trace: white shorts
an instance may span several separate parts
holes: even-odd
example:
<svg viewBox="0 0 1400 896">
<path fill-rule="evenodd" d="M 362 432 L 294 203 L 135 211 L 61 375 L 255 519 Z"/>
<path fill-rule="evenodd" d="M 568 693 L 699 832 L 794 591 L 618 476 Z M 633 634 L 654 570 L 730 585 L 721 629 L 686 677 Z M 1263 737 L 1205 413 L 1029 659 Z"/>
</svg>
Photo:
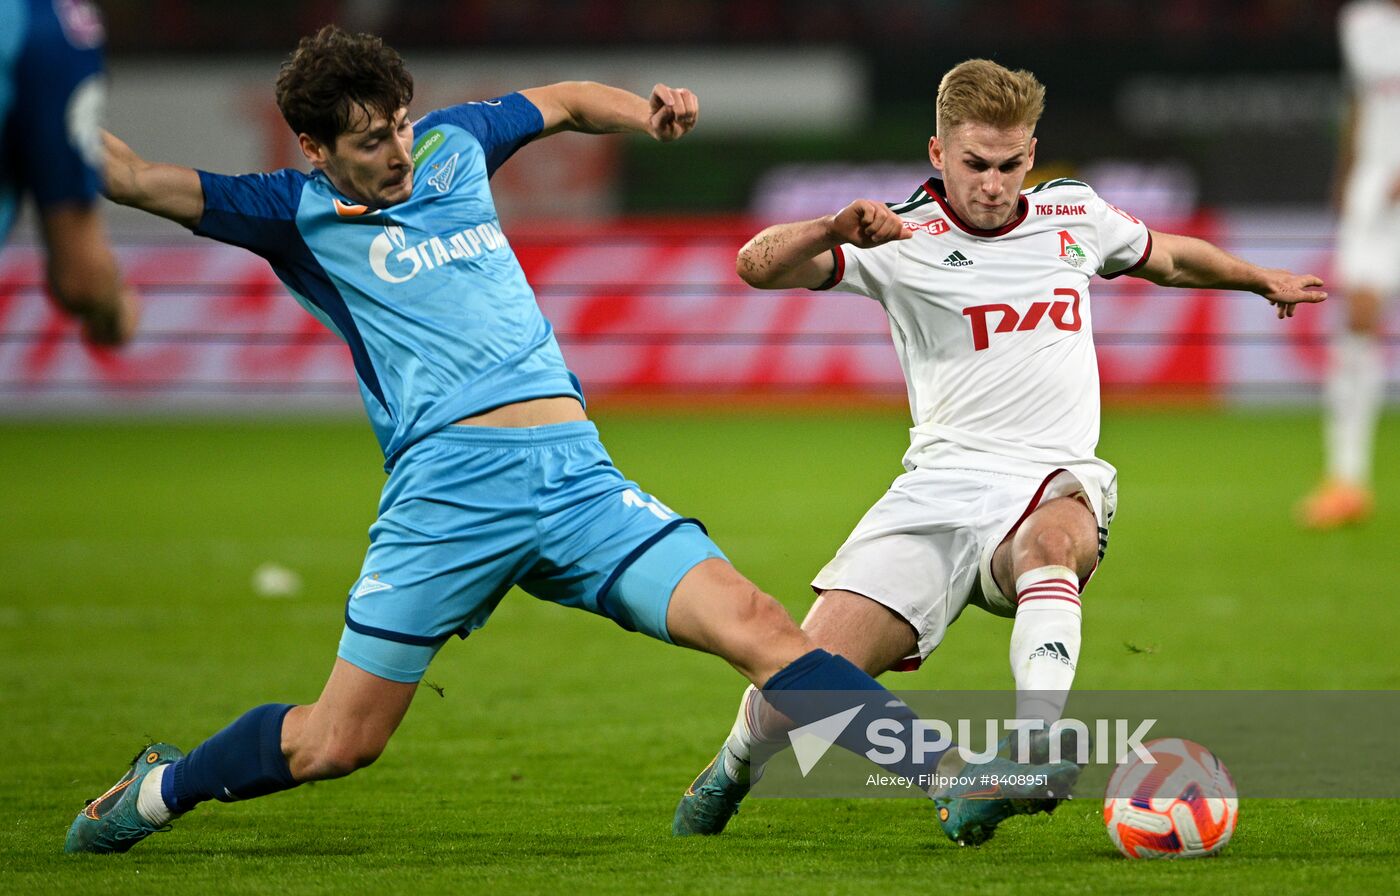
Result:
<svg viewBox="0 0 1400 896">
<path fill-rule="evenodd" d="M 1033 510 L 1051 499 L 1076 495 L 1095 512 L 1099 533 L 1099 561 L 1106 550 L 1109 529 L 1116 507 L 1116 473 L 1106 464 L 1076 466 L 1073 471 L 1026 464 L 1025 475 L 968 469 L 918 468 L 897 478 L 884 496 L 865 515 L 832 560 L 818 574 L 811 584 L 816 591 L 843 590 L 863 595 L 891 609 L 910 623 L 917 633 L 917 654 L 896 667 L 900 670 L 914 669 L 941 643 L 947 628 L 970 602 L 1000 616 L 1015 616 L 1015 597 L 1002 594 L 989 569 L 994 550 L 1013 533 Z"/>
<path fill-rule="evenodd" d="M 1345 209 L 1339 224 L 1336 249 L 1336 268 L 1341 287 L 1346 289 L 1371 288 L 1386 296 L 1400 290 L 1400 206 L 1377 200 L 1389 191 L 1389 172 L 1355 175 L 1347 186 Z"/>
</svg>

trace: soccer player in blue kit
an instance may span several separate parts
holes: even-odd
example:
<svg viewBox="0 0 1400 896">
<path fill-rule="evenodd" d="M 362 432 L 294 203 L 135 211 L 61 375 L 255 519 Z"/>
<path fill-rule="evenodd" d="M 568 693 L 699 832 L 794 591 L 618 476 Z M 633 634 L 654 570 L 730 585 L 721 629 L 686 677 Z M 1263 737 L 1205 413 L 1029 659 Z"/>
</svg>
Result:
<svg viewBox="0 0 1400 896">
<path fill-rule="evenodd" d="M 592 82 L 566 82 L 434 111 L 415 123 L 407 115 L 413 84 L 398 55 L 372 35 L 351 35 L 330 26 L 302 41 L 277 78 L 277 102 L 315 173 L 292 170 L 232 177 L 144 161 L 114 135 L 106 135 L 108 197 L 182 223 L 201 235 L 247 248 L 265 258 L 300 303 L 348 343 L 370 420 L 383 449 L 388 474 L 363 567 L 350 591 L 337 659 L 319 699 L 307 705 L 269 704 L 253 708 L 186 755 L 167 743 L 147 745 L 113 787 L 78 814 L 67 836 L 67 852 L 121 853 L 202 801 L 247 799 L 350 773 L 375 761 L 400 722 L 429 663 L 446 640 L 481 627 L 506 592 L 516 584 L 534 596 L 609 617 L 622 627 L 723 657 L 800 723 L 822 714 L 821 702 L 782 704 L 783 695 L 866 691 L 869 713 L 905 721 L 913 738 L 913 714 L 850 662 L 816 648 L 780 605 L 736 572 L 697 521 L 677 515 L 615 469 L 585 414 L 582 394 L 499 226 L 487 180 L 521 145 L 560 131 L 645 133 L 662 142 L 682 137 L 696 122 L 698 102 L 690 91 L 657 85 L 648 99 Z M 940 754 L 916 758 L 913 749 L 892 771 L 912 777 L 934 768 Z M 870 746 L 865 725 L 851 725 L 835 744 L 863 754 Z M 1052 791 L 1078 770 L 1070 762 L 1044 767 Z"/>
<path fill-rule="evenodd" d="M 0 165 L 0 245 L 14 226 L 22 199 L 33 198 L 46 254 L 46 276 L 49 292 L 60 308 L 80 321 L 85 340 L 95 345 L 118 345 L 130 339 L 136 323 L 136 303 L 121 281 L 115 257 L 108 243 L 96 201 L 101 183 L 100 121 L 105 95 L 102 52 L 103 28 L 97 11 L 81 0 L 0 0 Z"/>
</svg>

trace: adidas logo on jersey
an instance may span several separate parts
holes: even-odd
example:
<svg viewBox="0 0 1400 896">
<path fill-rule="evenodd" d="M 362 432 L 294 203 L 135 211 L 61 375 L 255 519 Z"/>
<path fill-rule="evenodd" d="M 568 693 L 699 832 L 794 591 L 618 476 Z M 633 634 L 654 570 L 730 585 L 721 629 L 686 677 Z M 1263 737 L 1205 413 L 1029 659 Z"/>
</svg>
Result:
<svg viewBox="0 0 1400 896">
<path fill-rule="evenodd" d="M 1029 659 L 1044 658 L 1055 659 L 1064 664 L 1073 668 L 1074 664 L 1062 642 L 1048 642 L 1030 654 Z"/>
<path fill-rule="evenodd" d="M 967 258 L 959 251 L 955 250 L 944 259 L 942 264 L 946 266 L 958 267 L 969 266 L 975 264 L 972 260 Z"/>
</svg>

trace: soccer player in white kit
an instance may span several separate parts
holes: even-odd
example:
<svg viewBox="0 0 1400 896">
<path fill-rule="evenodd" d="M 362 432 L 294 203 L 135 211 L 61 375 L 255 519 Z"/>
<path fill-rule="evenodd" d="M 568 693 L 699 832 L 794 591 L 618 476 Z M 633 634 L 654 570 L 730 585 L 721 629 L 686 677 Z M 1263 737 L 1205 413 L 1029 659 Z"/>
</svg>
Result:
<svg viewBox="0 0 1400 896">
<path fill-rule="evenodd" d="M 1385 299 L 1400 289 L 1400 53 L 1400 3 L 1395 0 L 1356 0 L 1343 7 L 1339 17 L 1340 41 L 1350 95 L 1339 155 L 1341 219 L 1337 242 L 1337 270 L 1343 291 L 1345 316 L 1332 341 L 1327 382 L 1324 439 L 1325 479 L 1298 507 L 1298 520 L 1308 528 L 1331 529 L 1366 519 L 1372 511 L 1371 473 L 1376 425 L 1384 395 L 1382 322 Z"/>
<path fill-rule="evenodd" d="M 1296 303 L 1324 300 L 1319 277 L 1257 267 L 1198 239 L 1156 232 L 1076 180 L 1052 180 L 1021 192 L 1035 155 L 1034 128 L 1043 110 L 1044 88 L 1028 71 L 1013 72 L 984 59 L 955 66 L 941 81 L 937 98 L 937 134 L 929 142 L 929 160 L 939 172 L 900 205 L 858 200 L 830 217 L 769 227 L 740 251 L 736 270 L 758 288 L 833 288 L 874 298 L 886 309 L 915 419 L 905 469 L 812 583 L 819 596 L 802 626 L 816 643 L 874 674 L 916 666 L 939 645 L 947 628 L 969 603 L 1014 620 L 1009 651 L 1020 719 L 1059 719 L 1080 653 L 1081 594 L 1103 554 L 1116 503 L 1116 470 L 1094 454 L 1099 434 L 1099 391 L 1089 291 L 1092 276 L 1133 275 L 1164 286 L 1254 291 L 1277 307 L 1279 318 L 1292 316 Z M 723 748 L 682 797 L 672 828 L 677 835 L 720 833 L 760 771 L 756 745 L 768 756 L 785 737 L 778 721 L 750 688 Z M 936 795 L 940 820 L 947 836 L 959 843 L 983 843 L 1004 818 L 1053 808 L 1043 802 L 1007 799 L 983 789 L 975 800 L 957 789 Z"/>
</svg>

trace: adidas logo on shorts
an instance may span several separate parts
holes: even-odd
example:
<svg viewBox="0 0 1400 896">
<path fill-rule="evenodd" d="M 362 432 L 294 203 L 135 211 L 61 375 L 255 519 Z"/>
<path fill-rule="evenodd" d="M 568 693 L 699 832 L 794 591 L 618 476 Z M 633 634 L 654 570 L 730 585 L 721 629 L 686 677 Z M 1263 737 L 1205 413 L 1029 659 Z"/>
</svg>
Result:
<svg viewBox="0 0 1400 896">
<path fill-rule="evenodd" d="M 948 266 L 959 267 L 972 265 L 975 263 L 966 257 L 959 251 L 954 251 L 943 260 L 942 264 Z"/>
</svg>

